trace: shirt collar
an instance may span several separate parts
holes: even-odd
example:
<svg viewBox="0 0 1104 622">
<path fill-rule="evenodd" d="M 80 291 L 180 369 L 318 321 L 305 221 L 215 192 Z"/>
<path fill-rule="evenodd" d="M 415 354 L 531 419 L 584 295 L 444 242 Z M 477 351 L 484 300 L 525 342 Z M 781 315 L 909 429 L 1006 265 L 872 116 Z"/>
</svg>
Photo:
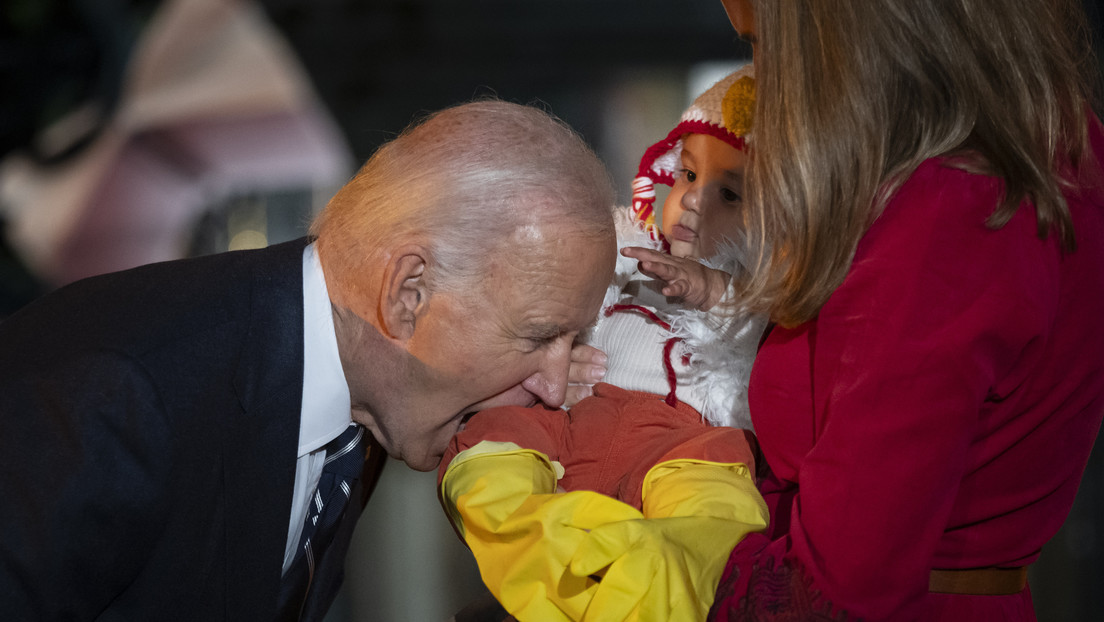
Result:
<svg viewBox="0 0 1104 622">
<path fill-rule="evenodd" d="M 330 301 L 321 264 L 313 242 L 305 247 L 303 254 L 304 335 L 304 371 L 298 454 L 302 456 L 323 446 L 342 432 L 351 423 L 351 398 L 340 360 Z"/>
</svg>

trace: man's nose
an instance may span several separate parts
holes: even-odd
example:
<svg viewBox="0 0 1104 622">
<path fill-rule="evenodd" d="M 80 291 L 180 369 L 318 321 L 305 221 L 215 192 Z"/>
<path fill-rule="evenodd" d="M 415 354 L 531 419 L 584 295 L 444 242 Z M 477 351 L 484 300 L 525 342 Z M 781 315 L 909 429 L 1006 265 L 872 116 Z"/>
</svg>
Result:
<svg viewBox="0 0 1104 622">
<path fill-rule="evenodd" d="M 538 371 L 523 381 L 522 386 L 539 399 L 542 403 L 551 408 L 558 408 L 563 404 L 566 396 L 567 380 L 570 362 L 571 341 L 562 339 L 551 345 Z"/>
</svg>

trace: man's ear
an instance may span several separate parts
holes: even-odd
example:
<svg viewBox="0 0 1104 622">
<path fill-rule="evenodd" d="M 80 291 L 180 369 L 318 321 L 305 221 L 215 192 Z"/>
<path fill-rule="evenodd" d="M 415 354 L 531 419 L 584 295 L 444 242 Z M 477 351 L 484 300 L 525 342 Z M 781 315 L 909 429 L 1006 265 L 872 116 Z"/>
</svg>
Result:
<svg viewBox="0 0 1104 622">
<path fill-rule="evenodd" d="M 379 311 L 381 327 L 386 336 L 401 340 L 410 339 L 413 335 L 417 319 L 428 300 L 429 293 L 425 283 L 425 274 L 428 254 L 425 248 L 415 245 L 409 245 L 395 249 L 388 260 L 384 277 L 384 289 Z"/>
</svg>

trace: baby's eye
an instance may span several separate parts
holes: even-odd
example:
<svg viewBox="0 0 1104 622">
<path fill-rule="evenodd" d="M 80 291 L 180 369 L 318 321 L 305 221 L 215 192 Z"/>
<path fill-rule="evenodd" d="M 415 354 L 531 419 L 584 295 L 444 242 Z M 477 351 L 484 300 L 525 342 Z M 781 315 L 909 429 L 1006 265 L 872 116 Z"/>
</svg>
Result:
<svg viewBox="0 0 1104 622">
<path fill-rule="evenodd" d="M 683 168 L 679 170 L 680 175 L 684 177 L 688 182 L 694 182 L 696 179 L 696 174 L 691 170 Z"/>
<path fill-rule="evenodd" d="M 721 193 L 722 198 L 727 202 L 742 202 L 742 196 L 736 192 L 728 188 L 722 188 Z"/>
</svg>

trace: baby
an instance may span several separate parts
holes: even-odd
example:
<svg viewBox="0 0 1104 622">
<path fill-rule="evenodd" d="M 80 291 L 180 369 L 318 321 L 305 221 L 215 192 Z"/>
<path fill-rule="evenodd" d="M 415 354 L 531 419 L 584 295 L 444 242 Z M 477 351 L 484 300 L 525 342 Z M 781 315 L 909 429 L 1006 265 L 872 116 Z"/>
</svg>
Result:
<svg viewBox="0 0 1104 622">
<path fill-rule="evenodd" d="M 745 533 L 766 528 L 766 509 L 754 486 L 756 448 L 746 401 L 748 375 L 766 320 L 740 311 L 730 281 L 742 268 L 743 178 L 754 99 L 753 71 L 748 66 L 724 78 L 696 99 L 667 137 L 646 151 L 634 187 L 633 205 L 616 213 L 621 256 L 599 319 L 585 340 L 609 355 L 605 380 L 568 411 L 507 406 L 476 413 L 452 442 L 440 466 L 441 500 L 455 528 L 473 551 L 486 584 L 507 610 L 519 619 L 578 620 L 585 615 L 597 578 L 609 570 L 600 566 L 580 576 L 546 574 L 548 567 L 568 567 L 583 534 L 600 525 L 623 520 L 678 518 L 677 534 L 669 533 L 675 523 L 639 522 L 648 527 L 663 525 L 664 537 L 696 546 L 719 552 L 719 562 L 694 569 L 700 579 L 679 602 L 703 619 L 728 551 Z M 654 183 L 671 185 L 658 228 L 653 215 Z"/>
</svg>

